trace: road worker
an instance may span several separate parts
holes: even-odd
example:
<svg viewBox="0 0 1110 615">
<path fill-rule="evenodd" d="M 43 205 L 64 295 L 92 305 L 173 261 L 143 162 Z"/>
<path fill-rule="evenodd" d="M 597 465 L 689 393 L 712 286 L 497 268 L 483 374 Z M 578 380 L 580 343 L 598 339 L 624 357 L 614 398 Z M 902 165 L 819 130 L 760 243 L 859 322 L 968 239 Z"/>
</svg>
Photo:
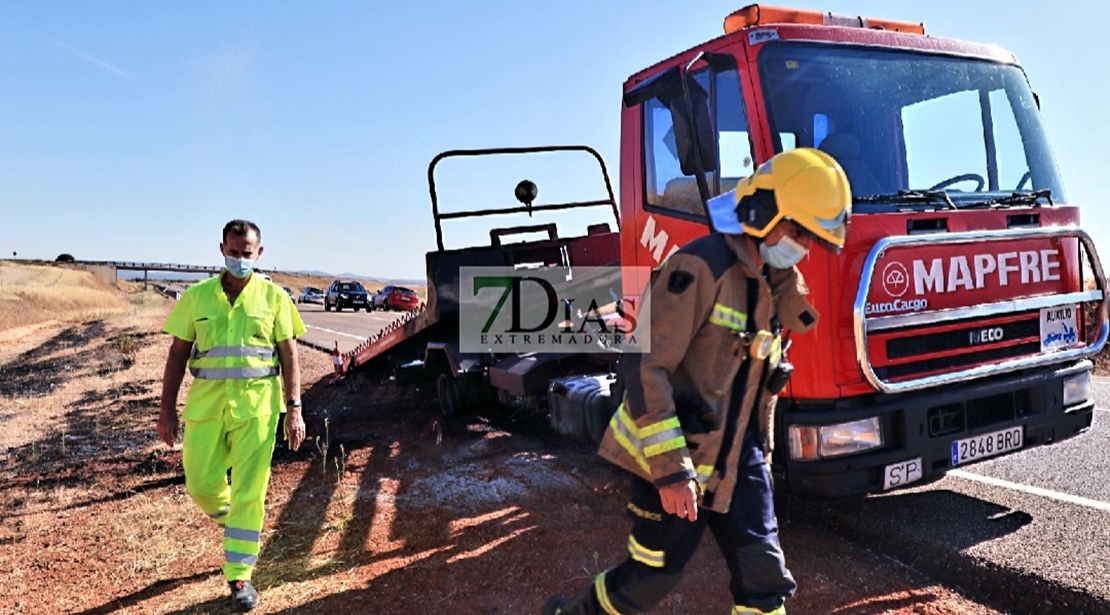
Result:
<svg viewBox="0 0 1110 615">
<path fill-rule="evenodd" d="M 238 612 L 250 611 L 260 600 L 250 580 L 259 553 L 265 501 L 279 416 L 285 411 L 284 433 L 292 450 L 298 449 L 306 434 L 301 411 L 299 363 L 295 339 L 306 331 L 291 299 L 282 288 L 251 272 L 263 252 L 260 229 L 250 221 L 234 220 L 225 225 L 220 249 L 226 265 L 219 275 L 186 289 L 163 327 L 173 337 L 166 362 L 157 431 L 161 440 L 172 447 L 180 425 L 176 403 L 187 366 L 194 379 L 185 402 L 182 456 L 187 490 L 197 506 L 223 528 L 224 573 L 231 590 L 232 607 Z"/>
<path fill-rule="evenodd" d="M 768 465 L 772 417 L 778 391 L 784 386 L 791 370 L 784 359 L 783 328 L 801 333 L 816 327 L 819 315 L 805 297 L 809 292 L 795 266 L 815 243 L 836 252 L 844 245 L 851 202 L 848 180 L 840 166 L 826 153 L 801 147 L 776 155 L 739 183 L 734 193 L 711 199 L 708 208 L 715 232 L 687 244 L 655 271 L 647 293 L 651 302 L 650 353 L 624 355 L 624 399 L 610 422 L 599 451 L 603 457 L 635 475 L 627 508 L 632 520 L 626 561 L 604 572 L 572 598 L 553 597 L 543 606 L 543 615 L 630 615 L 650 611 L 677 585 L 707 526 L 720 548 L 730 573 L 733 614 L 782 614 L 796 587 L 779 544 Z"/>
</svg>

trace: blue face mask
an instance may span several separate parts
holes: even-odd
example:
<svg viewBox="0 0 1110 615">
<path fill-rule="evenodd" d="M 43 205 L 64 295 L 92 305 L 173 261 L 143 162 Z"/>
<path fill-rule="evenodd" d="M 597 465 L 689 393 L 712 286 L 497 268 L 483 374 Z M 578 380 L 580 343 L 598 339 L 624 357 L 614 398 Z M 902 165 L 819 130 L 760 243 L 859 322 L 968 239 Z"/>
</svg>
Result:
<svg viewBox="0 0 1110 615">
<path fill-rule="evenodd" d="M 802 246 L 788 236 L 784 236 L 773 246 L 769 246 L 764 243 L 759 244 L 759 252 L 764 261 L 772 267 L 780 269 L 788 269 L 797 264 L 807 253 L 807 249 Z"/>
<path fill-rule="evenodd" d="M 255 262 L 252 260 L 243 259 L 225 256 L 225 265 L 228 271 L 236 278 L 243 279 L 249 276 L 254 271 Z"/>
</svg>

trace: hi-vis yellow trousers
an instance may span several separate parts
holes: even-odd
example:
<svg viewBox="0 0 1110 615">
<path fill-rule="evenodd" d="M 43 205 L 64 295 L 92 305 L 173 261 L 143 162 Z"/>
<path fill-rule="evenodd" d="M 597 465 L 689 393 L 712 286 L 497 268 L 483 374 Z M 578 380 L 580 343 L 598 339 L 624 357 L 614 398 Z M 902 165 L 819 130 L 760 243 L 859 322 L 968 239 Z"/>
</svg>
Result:
<svg viewBox="0 0 1110 615">
<path fill-rule="evenodd" d="M 223 420 L 185 421 L 183 440 L 183 462 L 187 491 L 200 509 L 224 528 L 223 544 L 225 553 L 224 574 L 228 581 L 250 580 L 260 549 L 260 535 L 264 519 L 264 503 L 269 480 L 279 414 L 272 414 L 234 422 L 226 414 Z M 228 468 L 232 471 L 229 485 Z"/>
</svg>

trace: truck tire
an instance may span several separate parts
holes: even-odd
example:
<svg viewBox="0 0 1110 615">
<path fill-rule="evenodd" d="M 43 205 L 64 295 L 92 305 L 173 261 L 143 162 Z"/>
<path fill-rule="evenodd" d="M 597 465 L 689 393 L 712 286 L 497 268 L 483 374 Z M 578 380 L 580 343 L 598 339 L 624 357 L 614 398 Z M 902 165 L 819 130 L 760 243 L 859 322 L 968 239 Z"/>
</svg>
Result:
<svg viewBox="0 0 1110 615">
<path fill-rule="evenodd" d="M 325 300 L 324 304 L 324 308 L 325 312 L 330 312 L 331 310 L 332 309 L 330 304 Z"/>
<path fill-rule="evenodd" d="M 462 397 L 459 383 L 457 377 L 445 373 L 438 376 L 436 382 L 437 401 L 443 416 L 448 418 L 461 413 L 462 407 Z"/>
</svg>

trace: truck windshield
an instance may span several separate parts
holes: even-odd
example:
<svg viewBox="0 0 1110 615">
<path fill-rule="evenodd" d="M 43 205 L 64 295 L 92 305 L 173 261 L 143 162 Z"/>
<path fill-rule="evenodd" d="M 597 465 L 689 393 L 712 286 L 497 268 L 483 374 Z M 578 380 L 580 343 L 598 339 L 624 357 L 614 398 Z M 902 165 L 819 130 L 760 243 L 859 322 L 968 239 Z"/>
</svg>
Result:
<svg viewBox="0 0 1110 615">
<path fill-rule="evenodd" d="M 870 197 L 855 208 L 864 211 L 937 207 L 936 198 L 894 204 L 900 191 L 943 191 L 956 208 L 1019 192 L 1048 191 L 1054 203 L 1065 203 L 1067 198 L 1039 116 L 1036 101 L 1023 72 L 1017 66 L 967 58 L 843 45 L 783 42 L 768 45 L 759 54 L 759 67 L 777 152 L 796 146 L 818 147 L 836 158 L 848 175 L 854 198 L 890 194 L 891 200 Z"/>
</svg>

